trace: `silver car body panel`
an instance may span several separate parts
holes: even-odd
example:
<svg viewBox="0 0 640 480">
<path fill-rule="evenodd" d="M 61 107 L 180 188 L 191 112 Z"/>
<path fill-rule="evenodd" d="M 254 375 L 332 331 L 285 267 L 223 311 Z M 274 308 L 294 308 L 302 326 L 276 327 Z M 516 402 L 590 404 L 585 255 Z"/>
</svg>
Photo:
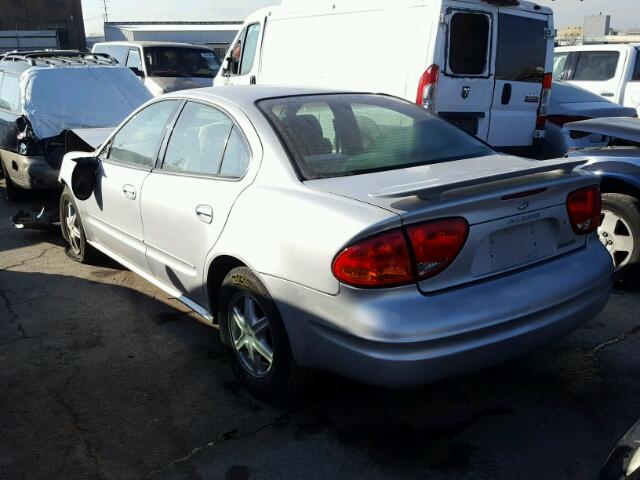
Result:
<svg viewBox="0 0 640 480">
<path fill-rule="evenodd" d="M 89 242 L 213 321 L 214 303 L 207 296 L 206 281 L 212 262 L 225 255 L 237 259 L 259 274 L 279 308 L 291 342 L 294 356 L 302 365 L 328 369 L 372 383 L 396 387 L 430 380 L 512 357 L 552 337 L 563 334 L 597 314 L 609 296 L 611 264 L 608 254 L 595 237 L 576 236 L 570 229 L 565 204 L 568 191 L 599 183 L 595 175 L 557 170 L 467 187 L 443 194 L 437 199 L 370 197 L 370 192 L 427 179 L 426 169 L 420 178 L 415 168 L 305 182 L 299 180 L 275 132 L 254 103 L 263 98 L 321 92 L 315 90 L 269 87 L 222 87 L 179 92 L 161 97 L 205 102 L 224 110 L 243 131 L 253 155 L 246 176 L 223 191 L 219 178 L 140 171 L 142 203 L 138 214 L 141 231 L 125 232 L 106 241 L 101 239 L 100 212 L 88 212 L 88 202 L 77 201 Z M 472 226 L 468 242 L 458 260 L 442 274 L 422 284 L 381 290 L 354 289 L 339 283 L 330 270 L 335 255 L 355 240 L 411 222 L 436 219 L 446 216 L 464 216 Z M 547 238 L 549 254 L 499 271 L 480 257 L 487 254 L 479 247 L 490 233 L 547 219 L 555 231 L 540 231 L 538 238 Z M 483 162 L 485 169 L 495 171 L 522 161 L 513 157 L 489 156 L 466 160 L 469 170 Z M 195 229 L 195 204 L 210 204 L 213 210 L 211 229 Z M 545 190 L 525 199 L 528 208 L 518 209 L 523 200 L 503 200 L 504 195 L 539 189 Z M 59 180 L 69 184 L 74 165 L 73 155 L 65 156 Z M 444 168 L 439 168 L 440 182 L 456 178 Z M 157 185 L 151 184 L 146 198 L 145 182 L 156 176 Z M 151 221 L 151 240 L 147 238 L 147 218 Z M 111 202 L 111 193 L 103 196 L 102 203 Z M 195 252 L 189 261 L 187 251 Z M 187 241 L 188 249 L 178 244 Z"/>
<path fill-rule="evenodd" d="M 615 117 L 604 117 L 602 118 L 595 118 L 578 122 L 567 123 L 564 128 L 569 131 L 574 131 L 588 133 L 593 133 L 603 135 L 633 142 L 640 143 L 640 122 L 637 118 Z"/>
</svg>

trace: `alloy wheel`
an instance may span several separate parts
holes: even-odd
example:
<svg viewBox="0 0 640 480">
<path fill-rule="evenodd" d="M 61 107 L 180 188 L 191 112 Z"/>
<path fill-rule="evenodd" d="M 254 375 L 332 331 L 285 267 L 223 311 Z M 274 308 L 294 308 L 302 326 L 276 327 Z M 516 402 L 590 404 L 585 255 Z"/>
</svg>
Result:
<svg viewBox="0 0 640 480">
<path fill-rule="evenodd" d="M 244 369 L 253 377 L 262 378 L 270 373 L 273 363 L 273 341 L 269 319 L 257 300 L 250 293 L 239 293 L 230 301 L 229 314 L 229 319 L 231 343 Z"/>
<path fill-rule="evenodd" d="M 81 246 L 82 237 L 80 227 L 80 220 L 74 206 L 71 202 L 66 202 L 64 207 L 65 215 L 65 223 L 67 235 L 69 242 L 69 244 L 74 254 L 79 255 L 81 254 Z"/>
<path fill-rule="evenodd" d="M 624 218 L 608 210 L 603 210 L 601 223 L 598 232 L 600 240 L 612 256 L 616 271 L 625 267 L 629 262 L 633 253 L 636 240 L 633 235 L 631 227 Z"/>
</svg>

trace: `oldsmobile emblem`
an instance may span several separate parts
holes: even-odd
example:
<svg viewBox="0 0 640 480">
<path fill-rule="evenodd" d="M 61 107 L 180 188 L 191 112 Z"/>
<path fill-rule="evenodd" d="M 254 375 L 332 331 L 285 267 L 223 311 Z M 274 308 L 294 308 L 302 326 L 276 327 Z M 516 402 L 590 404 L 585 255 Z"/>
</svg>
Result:
<svg viewBox="0 0 640 480">
<path fill-rule="evenodd" d="M 523 201 L 518 204 L 517 208 L 519 211 L 523 211 L 527 209 L 529 206 L 529 202 L 527 201 Z"/>
<path fill-rule="evenodd" d="M 463 99 L 467 99 L 470 95 L 471 91 L 471 87 L 469 86 L 463 86 L 462 88 L 461 95 Z"/>
</svg>

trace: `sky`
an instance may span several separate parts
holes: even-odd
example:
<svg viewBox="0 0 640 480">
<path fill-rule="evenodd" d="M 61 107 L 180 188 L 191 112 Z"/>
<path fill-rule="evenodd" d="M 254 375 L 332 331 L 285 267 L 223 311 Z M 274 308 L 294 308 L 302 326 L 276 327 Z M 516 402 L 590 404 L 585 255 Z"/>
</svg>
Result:
<svg viewBox="0 0 640 480">
<path fill-rule="evenodd" d="M 251 12 L 264 6 L 279 3 L 279 0 L 153 0 L 107 0 L 110 21 L 181 21 L 198 20 L 202 21 L 223 20 L 242 20 Z M 557 27 L 581 25 L 584 15 L 604 13 L 612 15 L 612 27 L 619 29 L 640 26 L 640 15 L 639 0 L 537 0 L 538 3 L 552 7 L 555 12 L 555 22 Z M 82 0 L 87 35 L 102 35 L 103 9 L 103 0 Z"/>
</svg>

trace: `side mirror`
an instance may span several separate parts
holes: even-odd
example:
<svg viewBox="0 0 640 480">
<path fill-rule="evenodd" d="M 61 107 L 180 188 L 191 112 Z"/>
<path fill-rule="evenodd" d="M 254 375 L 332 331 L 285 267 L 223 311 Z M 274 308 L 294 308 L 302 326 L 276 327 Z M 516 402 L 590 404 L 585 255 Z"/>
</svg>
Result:
<svg viewBox="0 0 640 480">
<path fill-rule="evenodd" d="M 100 160 L 96 157 L 83 157 L 73 160 L 77 163 L 73 170 L 71 180 L 71 186 L 74 196 L 78 199 L 82 201 L 89 199 L 93 193 L 96 182 L 96 175 Z"/>
<path fill-rule="evenodd" d="M 145 76 L 144 72 L 138 68 L 136 67 L 129 67 L 132 72 L 137 76 L 141 78 L 144 78 Z"/>
</svg>

